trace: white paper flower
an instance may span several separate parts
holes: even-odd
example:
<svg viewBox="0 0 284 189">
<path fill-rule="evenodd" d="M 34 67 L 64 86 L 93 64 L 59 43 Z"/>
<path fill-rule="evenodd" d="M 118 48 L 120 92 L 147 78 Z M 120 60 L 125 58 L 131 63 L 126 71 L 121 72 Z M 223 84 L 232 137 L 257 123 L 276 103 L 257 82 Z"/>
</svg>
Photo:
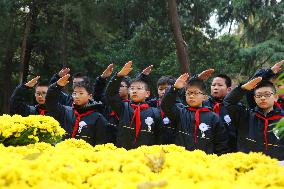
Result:
<svg viewBox="0 0 284 189">
<path fill-rule="evenodd" d="M 224 118 L 224 119 L 227 124 L 231 123 L 231 119 L 229 115 L 225 115 Z"/>
<path fill-rule="evenodd" d="M 83 128 L 87 126 L 86 122 L 84 121 L 80 121 L 79 124 L 78 133 L 81 133 L 81 131 Z"/>
<path fill-rule="evenodd" d="M 203 132 L 207 131 L 210 127 L 210 126 L 204 123 L 201 123 L 199 126 L 200 131 Z"/>
<path fill-rule="evenodd" d="M 153 124 L 154 122 L 153 118 L 152 117 L 148 117 L 145 119 L 145 123 L 149 126 Z"/>
<path fill-rule="evenodd" d="M 169 124 L 170 122 L 169 118 L 168 117 L 164 117 L 166 118 L 163 118 L 163 123 L 165 124 Z"/>
</svg>

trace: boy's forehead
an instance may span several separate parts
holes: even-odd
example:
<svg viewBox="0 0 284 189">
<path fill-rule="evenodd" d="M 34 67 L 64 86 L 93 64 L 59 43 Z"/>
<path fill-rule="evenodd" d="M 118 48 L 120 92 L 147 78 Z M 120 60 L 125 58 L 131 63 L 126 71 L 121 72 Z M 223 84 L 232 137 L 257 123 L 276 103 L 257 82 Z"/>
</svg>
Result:
<svg viewBox="0 0 284 189">
<path fill-rule="evenodd" d="M 196 91 L 201 92 L 201 90 L 196 86 L 187 86 L 186 92 L 187 91 Z"/>
<path fill-rule="evenodd" d="M 158 88 L 167 88 L 169 85 L 167 83 L 163 83 L 163 84 L 158 85 Z"/>
<path fill-rule="evenodd" d="M 270 87 L 262 87 L 257 89 L 256 88 L 255 93 L 270 92 L 273 92 L 273 89 Z"/>
<path fill-rule="evenodd" d="M 145 83 L 138 81 L 134 81 L 136 82 L 131 83 L 130 87 L 145 87 Z"/>
<path fill-rule="evenodd" d="M 37 86 L 35 89 L 35 91 L 45 91 L 45 93 L 48 89 L 48 86 Z"/>
<path fill-rule="evenodd" d="M 77 91 L 86 92 L 86 89 L 83 87 L 82 87 L 76 86 L 78 87 L 74 87 L 74 91 L 79 92 Z"/>
</svg>

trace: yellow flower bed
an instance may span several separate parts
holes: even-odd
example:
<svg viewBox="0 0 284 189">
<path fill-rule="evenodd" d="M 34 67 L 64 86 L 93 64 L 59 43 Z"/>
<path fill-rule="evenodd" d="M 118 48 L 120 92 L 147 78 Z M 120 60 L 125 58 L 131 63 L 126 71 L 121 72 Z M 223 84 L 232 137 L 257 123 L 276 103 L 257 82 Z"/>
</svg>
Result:
<svg viewBox="0 0 284 189">
<path fill-rule="evenodd" d="M 15 188 L 19 189 L 32 187 L 35 188 L 58 188 L 63 189 L 74 188 L 103 188 L 119 188 L 123 189 L 132 188 L 144 189 L 153 188 L 238 188 L 242 189 L 247 188 L 251 189 L 258 188 L 284 188 L 284 167 L 280 167 L 277 161 L 259 153 L 252 153 L 248 155 L 241 153 L 229 154 L 218 157 L 215 155 L 207 155 L 201 151 L 190 152 L 174 145 L 156 146 L 147 147 L 143 146 L 137 149 L 128 151 L 121 148 L 117 148 L 111 144 L 101 145 L 93 147 L 81 140 L 69 139 L 54 146 L 44 143 L 37 143 L 26 146 L 14 147 L 5 147 L 0 144 L 0 188 Z"/>
<path fill-rule="evenodd" d="M 27 117 L 23 117 L 19 115 L 14 115 L 12 116 L 8 115 L 0 116 L 0 143 L 2 143 L 6 146 L 13 145 L 15 146 L 20 145 L 25 145 L 38 142 L 45 142 L 53 144 L 61 140 L 61 138 L 65 133 L 64 129 L 60 127 L 59 122 L 53 118 L 49 116 L 31 115 Z"/>
</svg>

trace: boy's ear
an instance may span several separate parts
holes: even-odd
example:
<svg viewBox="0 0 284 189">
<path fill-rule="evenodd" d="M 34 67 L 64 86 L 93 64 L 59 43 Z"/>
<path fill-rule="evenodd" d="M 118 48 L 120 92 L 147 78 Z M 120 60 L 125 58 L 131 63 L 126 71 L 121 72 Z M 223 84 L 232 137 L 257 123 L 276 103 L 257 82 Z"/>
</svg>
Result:
<svg viewBox="0 0 284 189">
<path fill-rule="evenodd" d="M 89 99 L 92 99 L 93 97 L 93 95 L 91 94 L 89 94 Z"/>
<path fill-rule="evenodd" d="M 146 98 L 150 97 L 151 92 L 150 91 L 146 91 Z"/>
<path fill-rule="evenodd" d="M 228 87 L 227 90 L 228 94 L 232 89 L 232 87 Z"/>
</svg>

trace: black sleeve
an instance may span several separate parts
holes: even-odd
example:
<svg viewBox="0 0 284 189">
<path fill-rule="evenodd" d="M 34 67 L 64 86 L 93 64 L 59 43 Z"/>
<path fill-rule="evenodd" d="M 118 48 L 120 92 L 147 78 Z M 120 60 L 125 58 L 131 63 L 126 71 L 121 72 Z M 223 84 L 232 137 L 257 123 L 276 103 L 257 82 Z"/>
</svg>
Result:
<svg viewBox="0 0 284 189">
<path fill-rule="evenodd" d="M 176 100 L 178 96 L 178 90 L 171 86 L 172 87 L 168 88 L 163 98 L 162 99 L 161 104 L 161 108 L 164 112 L 166 116 L 170 118 L 170 120 L 174 121 L 176 120 L 178 116 L 180 111 L 179 110 L 178 106 L 176 104 Z"/>
<path fill-rule="evenodd" d="M 35 108 L 32 106 L 30 106 L 27 104 L 26 103 L 28 99 L 29 95 L 29 92 L 33 89 L 29 87 L 28 87 L 23 84 L 19 84 L 15 89 L 10 99 L 10 113 L 13 114 L 18 114 L 23 116 L 27 116 L 31 114 L 34 114 Z"/>
<path fill-rule="evenodd" d="M 50 85 L 56 82 L 60 79 L 60 76 L 58 74 L 54 74 L 49 81 L 49 85 Z"/>
<path fill-rule="evenodd" d="M 109 137 L 106 135 L 110 134 L 106 132 L 108 131 L 107 128 L 107 120 L 100 114 L 99 113 L 99 118 L 97 119 L 95 129 L 96 127 L 95 134 L 95 138 L 96 144 L 104 144 L 110 142 L 112 141 L 108 141 Z"/>
<path fill-rule="evenodd" d="M 214 122 L 215 122 L 214 127 L 214 153 L 217 153 L 215 154 L 220 155 L 231 152 L 231 150 L 229 146 L 229 137 L 225 129 L 224 124 L 223 126 L 220 122 L 220 118 L 216 116 Z"/>
<path fill-rule="evenodd" d="M 239 103 L 242 98 L 246 93 L 248 91 L 241 89 L 241 86 L 237 86 L 239 87 L 234 88 L 230 93 L 226 95 L 223 102 L 225 107 L 229 114 L 234 124 L 238 126 L 240 122 L 240 117 L 245 118 L 245 117 L 247 114 L 248 113 L 245 107 L 240 105 Z"/>
<path fill-rule="evenodd" d="M 94 86 L 94 92 L 93 96 L 95 101 L 102 101 L 105 105 L 106 101 L 106 93 L 105 95 L 107 84 L 107 80 L 102 78 L 101 76 L 98 76 L 96 79 Z"/>
<path fill-rule="evenodd" d="M 60 97 L 62 90 L 63 87 L 60 86 L 55 83 L 51 85 L 50 85 L 47 92 L 46 99 L 46 105 L 47 109 L 51 116 L 52 116 L 61 123 L 63 123 L 63 121 L 65 114 L 65 107 L 61 104 L 59 102 Z"/>
<path fill-rule="evenodd" d="M 115 75 L 110 81 L 106 91 L 106 95 L 108 103 L 113 111 L 114 111 L 119 115 L 120 115 L 124 108 L 123 103 L 119 95 L 119 89 L 121 82 L 123 78 Z"/>
</svg>

